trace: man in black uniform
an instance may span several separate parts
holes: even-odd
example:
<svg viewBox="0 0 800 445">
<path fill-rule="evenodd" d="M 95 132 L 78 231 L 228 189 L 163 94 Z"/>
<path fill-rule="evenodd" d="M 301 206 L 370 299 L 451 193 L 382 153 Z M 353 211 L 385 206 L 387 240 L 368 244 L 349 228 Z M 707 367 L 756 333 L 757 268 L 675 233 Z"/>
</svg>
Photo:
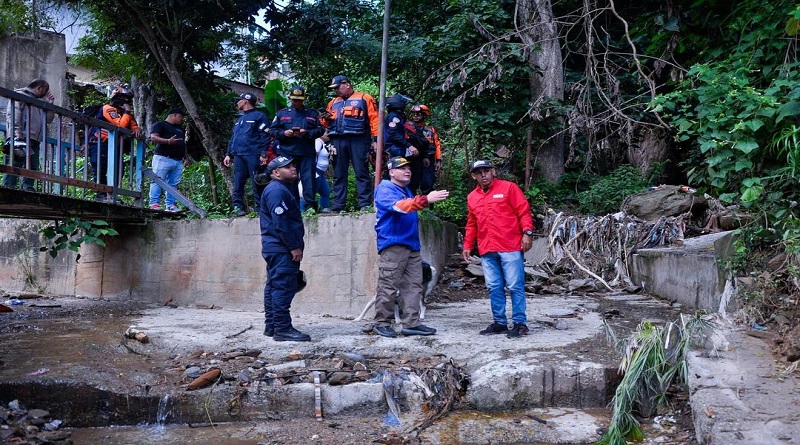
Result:
<svg viewBox="0 0 800 445">
<path fill-rule="evenodd" d="M 183 128 L 181 127 L 185 113 L 181 108 L 174 108 L 169 110 L 166 119 L 155 123 L 151 128 L 150 139 L 157 144 L 152 162 L 152 170 L 158 176 L 173 187 L 177 187 L 182 177 L 184 159 L 186 158 L 186 148 Z M 162 187 L 154 181 L 150 185 L 149 200 L 150 208 L 157 210 L 161 208 L 159 201 L 162 191 Z M 174 212 L 180 211 L 175 203 L 175 198 L 171 193 L 166 193 L 165 204 L 167 211 Z"/>
<path fill-rule="evenodd" d="M 297 171 L 292 159 L 284 156 L 278 156 L 269 163 L 267 167 L 272 179 L 262 194 L 259 209 L 262 250 L 262 256 L 267 264 L 267 280 L 264 291 L 265 323 L 264 335 L 270 336 L 276 341 L 310 341 L 310 336 L 299 331 L 293 327 L 289 310 L 292 301 L 298 289 L 298 277 L 304 249 L 304 228 L 296 187 Z"/>
<path fill-rule="evenodd" d="M 277 139 L 279 143 L 278 155 L 292 158 L 298 172 L 303 191 L 302 195 L 306 207 L 319 211 L 316 199 L 316 160 L 315 139 L 321 136 L 325 130 L 319 120 L 319 113 L 315 110 L 304 106 L 306 98 L 304 86 L 294 86 L 289 95 L 291 106 L 278 111 L 275 118 L 270 126 L 270 136 Z"/>
</svg>

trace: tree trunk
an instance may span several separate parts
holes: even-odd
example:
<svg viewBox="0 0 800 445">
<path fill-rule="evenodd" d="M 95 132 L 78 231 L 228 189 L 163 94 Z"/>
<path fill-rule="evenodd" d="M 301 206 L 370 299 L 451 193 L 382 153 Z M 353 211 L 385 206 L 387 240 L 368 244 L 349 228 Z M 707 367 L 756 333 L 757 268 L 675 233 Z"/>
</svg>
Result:
<svg viewBox="0 0 800 445">
<path fill-rule="evenodd" d="M 553 13 L 550 0 L 517 0 L 517 30 L 521 39 L 526 45 L 527 59 L 533 71 L 530 77 L 531 107 L 529 114 L 534 122 L 541 122 L 552 119 L 561 119 L 551 116 L 543 116 L 541 112 L 542 103 L 548 99 L 564 100 L 564 82 L 563 63 L 557 26 Z M 562 133 L 556 133 L 540 145 L 536 159 L 544 179 L 550 182 L 557 182 L 564 173 L 564 138 Z"/>
<path fill-rule="evenodd" d="M 173 65 L 169 66 L 163 66 L 172 84 L 186 108 L 187 113 L 191 116 L 194 124 L 200 132 L 202 139 L 202 144 L 212 161 L 220 171 L 226 183 L 228 190 L 231 191 L 233 186 L 231 169 L 224 166 L 223 161 L 227 148 L 219 141 L 214 133 L 210 128 L 208 123 L 200 111 L 192 95 L 189 91 L 181 75 L 179 74 L 176 66 Z"/>
<path fill-rule="evenodd" d="M 124 5 L 131 17 L 132 25 L 137 29 L 153 55 L 165 73 L 181 99 L 187 112 L 200 132 L 202 143 L 212 162 L 219 168 L 226 183 L 228 190 L 232 190 L 232 172 L 222 164 L 227 147 L 223 147 L 199 109 L 182 76 L 177 66 L 178 58 L 182 56 L 182 46 L 180 41 L 173 41 L 165 40 L 164 36 L 173 34 L 159 32 L 147 18 L 140 14 L 134 2 L 125 2 L 121 0 L 119 5 Z"/>
</svg>

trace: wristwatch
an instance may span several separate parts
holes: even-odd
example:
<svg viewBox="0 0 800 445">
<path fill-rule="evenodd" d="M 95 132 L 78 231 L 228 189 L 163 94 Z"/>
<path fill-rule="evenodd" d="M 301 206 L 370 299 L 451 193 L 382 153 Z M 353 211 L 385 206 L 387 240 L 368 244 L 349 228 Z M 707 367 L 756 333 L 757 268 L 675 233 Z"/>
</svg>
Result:
<svg viewBox="0 0 800 445">
<path fill-rule="evenodd" d="M 524 233 L 522 234 L 529 236 L 533 236 L 533 231 L 531 230 L 526 230 L 522 232 Z"/>
</svg>

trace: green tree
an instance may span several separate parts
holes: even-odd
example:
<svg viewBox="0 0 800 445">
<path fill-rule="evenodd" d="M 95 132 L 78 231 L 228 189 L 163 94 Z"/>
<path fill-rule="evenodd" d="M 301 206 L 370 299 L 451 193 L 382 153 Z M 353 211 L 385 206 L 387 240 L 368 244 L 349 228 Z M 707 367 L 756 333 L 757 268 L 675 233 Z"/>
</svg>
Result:
<svg viewBox="0 0 800 445">
<path fill-rule="evenodd" d="M 201 85 L 200 91 L 207 92 L 220 90 L 214 83 L 214 63 L 221 59 L 227 41 L 239 42 L 242 38 L 242 31 L 255 27 L 255 16 L 262 4 L 255 0 L 234 1 L 230 0 L 162 0 L 157 1 L 121 0 L 110 2 L 94 0 L 63 0 L 67 5 L 88 11 L 96 18 L 94 34 L 90 37 L 97 45 L 106 47 L 106 54 L 118 54 L 116 58 L 105 58 L 97 62 L 124 69 L 136 70 L 141 77 L 147 79 L 162 75 L 177 94 L 200 134 L 204 148 L 222 173 L 230 189 L 231 183 L 230 171 L 222 166 L 225 148 L 204 105 L 210 105 L 197 100 L 198 92 L 193 86 Z"/>
</svg>

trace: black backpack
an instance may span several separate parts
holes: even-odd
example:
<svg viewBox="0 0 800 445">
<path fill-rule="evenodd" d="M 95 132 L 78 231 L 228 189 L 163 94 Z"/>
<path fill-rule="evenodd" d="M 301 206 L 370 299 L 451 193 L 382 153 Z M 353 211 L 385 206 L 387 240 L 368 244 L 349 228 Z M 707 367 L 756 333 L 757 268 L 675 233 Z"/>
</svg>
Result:
<svg viewBox="0 0 800 445">
<path fill-rule="evenodd" d="M 105 121 L 103 117 L 102 110 L 104 104 L 94 104 L 90 105 L 83 109 L 82 114 L 88 117 L 97 119 Z"/>
<path fill-rule="evenodd" d="M 83 109 L 82 114 L 87 117 L 103 121 L 107 120 L 103 117 L 102 111 L 104 104 L 95 104 L 87 106 Z M 97 142 L 97 136 L 100 132 L 98 128 L 94 126 L 88 127 L 88 133 L 90 136 L 90 142 Z"/>
</svg>

